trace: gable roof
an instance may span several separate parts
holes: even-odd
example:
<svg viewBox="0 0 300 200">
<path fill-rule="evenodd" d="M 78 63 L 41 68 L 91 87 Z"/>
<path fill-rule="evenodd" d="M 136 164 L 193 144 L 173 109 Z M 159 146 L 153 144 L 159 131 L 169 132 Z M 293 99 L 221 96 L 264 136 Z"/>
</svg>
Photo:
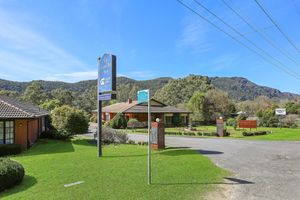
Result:
<svg viewBox="0 0 300 200">
<path fill-rule="evenodd" d="M 0 95 L 0 119 L 11 118 L 34 118 L 48 115 L 48 111 L 42 109 L 37 106 L 24 102 L 15 99 L 4 95 Z"/>
<path fill-rule="evenodd" d="M 132 103 L 126 102 L 116 103 L 102 108 L 102 112 L 113 113 L 147 113 L 148 111 L 148 103 L 139 103 L 136 101 L 132 101 Z M 168 106 L 154 99 L 151 99 L 151 112 L 154 113 L 191 113 L 190 111 L 183 109 L 177 108 L 172 106 Z"/>
</svg>

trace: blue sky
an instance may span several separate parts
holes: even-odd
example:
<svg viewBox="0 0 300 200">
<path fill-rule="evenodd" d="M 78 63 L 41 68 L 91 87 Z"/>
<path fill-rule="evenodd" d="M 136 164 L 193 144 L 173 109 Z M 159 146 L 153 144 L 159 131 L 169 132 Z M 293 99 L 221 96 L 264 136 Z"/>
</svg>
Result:
<svg viewBox="0 0 300 200">
<path fill-rule="evenodd" d="M 186 9 L 175 0 L 62 0 L 45 0 L 41 1 L 31 0 L 0 0 L 0 78 L 21 81 L 27 81 L 40 79 L 47 80 L 58 80 L 72 82 L 96 78 L 97 74 L 96 58 L 106 52 L 112 53 L 117 56 L 117 74 L 140 80 L 164 76 L 177 78 L 193 74 L 213 76 L 242 76 L 258 84 L 276 88 L 285 91 L 300 93 L 300 81 L 292 76 L 285 73 L 243 47 Z M 300 54 L 288 42 L 262 12 L 253 0 L 227 0 L 225 1 L 238 11 L 252 24 L 293 58 L 299 65 L 293 62 L 266 42 L 223 4 L 222 0 L 198 0 L 203 4 L 270 54 L 292 70 L 294 75 L 300 74 Z M 279 25 L 300 49 L 300 0 L 259 0 L 271 14 Z M 233 32 L 191 0 L 184 0 L 187 4 L 239 39 L 243 39 L 239 35 Z"/>
</svg>

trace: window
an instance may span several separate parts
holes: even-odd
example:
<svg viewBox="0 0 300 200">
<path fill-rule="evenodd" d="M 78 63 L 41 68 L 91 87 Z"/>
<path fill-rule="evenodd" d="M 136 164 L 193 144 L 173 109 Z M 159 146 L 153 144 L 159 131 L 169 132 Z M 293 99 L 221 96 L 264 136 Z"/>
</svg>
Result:
<svg viewBox="0 0 300 200">
<path fill-rule="evenodd" d="M 0 121 L 0 144 L 4 144 L 4 122 L 2 121 Z"/>
<path fill-rule="evenodd" d="M 0 121 L 0 144 L 13 144 L 14 142 L 14 121 Z"/>
</svg>

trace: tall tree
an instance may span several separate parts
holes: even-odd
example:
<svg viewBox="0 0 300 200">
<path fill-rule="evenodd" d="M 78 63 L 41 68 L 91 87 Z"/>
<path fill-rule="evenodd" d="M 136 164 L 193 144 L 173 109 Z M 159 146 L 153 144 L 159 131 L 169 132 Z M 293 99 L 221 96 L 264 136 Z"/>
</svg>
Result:
<svg viewBox="0 0 300 200">
<path fill-rule="evenodd" d="M 203 103 L 203 116 L 205 121 L 208 122 L 215 121 L 217 118 L 222 117 L 229 118 L 231 114 L 233 107 L 234 103 L 233 102 L 229 97 L 228 93 L 218 90 L 209 90 L 205 95 L 205 97 Z"/>
<path fill-rule="evenodd" d="M 203 108 L 205 97 L 205 93 L 201 92 L 196 92 L 191 98 L 188 103 L 188 106 L 189 110 L 193 112 L 193 116 L 192 117 L 194 121 L 202 121 L 204 120 L 203 113 Z"/>
<path fill-rule="evenodd" d="M 70 91 L 71 90 L 66 90 L 62 88 L 58 88 L 56 89 L 51 91 L 51 94 L 53 98 L 58 100 L 59 101 L 61 105 L 73 105 L 73 102 L 75 98 L 75 96 L 74 92 Z"/>
<path fill-rule="evenodd" d="M 44 94 L 43 88 L 41 84 L 35 81 L 33 81 L 30 85 L 29 84 L 22 95 L 21 99 L 28 102 L 38 105 L 39 105 L 44 102 L 47 98 L 47 94 L 45 92 Z"/>
</svg>

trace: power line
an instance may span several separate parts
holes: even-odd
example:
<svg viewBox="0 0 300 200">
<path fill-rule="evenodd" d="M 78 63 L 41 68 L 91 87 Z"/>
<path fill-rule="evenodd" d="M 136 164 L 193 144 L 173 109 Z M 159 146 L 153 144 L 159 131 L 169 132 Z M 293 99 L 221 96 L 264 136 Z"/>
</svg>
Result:
<svg viewBox="0 0 300 200">
<path fill-rule="evenodd" d="M 253 27 L 255 26 L 253 25 L 245 19 L 242 15 L 226 2 L 226 0 L 221 0 L 226 6 L 228 8 L 233 12 L 249 26 L 253 31 L 257 33 L 266 41 L 274 48 L 281 52 L 281 53 L 287 57 L 293 62 L 299 66 L 300 66 L 299 62 L 291 56 L 290 56 L 288 52 L 280 47 L 281 46 L 275 45 L 277 44 L 266 36 L 265 37 L 264 33 L 257 28 Z"/>
<path fill-rule="evenodd" d="M 264 13 L 275 26 L 281 33 L 292 46 L 299 52 L 300 52 L 299 48 L 297 47 L 289 37 L 279 26 L 267 11 L 258 0 L 254 0 L 256 3 Z"/>
<path fill-rule="evenodd" d="M 292 69 L 287 66 L 279 60 L 275 58 L 270 54 L 266 51 L 260 47 L 255 43 L 249 39 L 243 34 L 240 32 L 235 28 L 229 24 L 220 17 L 213 12 L 209 9 L 203 5 L 203 4 L 196 0 L 193 1 L 197 3 L 197 5 L 198 5 L 204 9 L 215 17 L 232 30 L 247 41 L 251 44 L 256 48 L 263 52 L 265 54 L 269 57 L 277 62 L 283 66 L 291 72 L 295 74 L 300 77 L 299 74 Z"/>
<path fill-rule="evenodd" d="M 233 36 L 218 26 L 208 19 L 203 16 L 186 4 L 180 0 L 177 0 L 180 4 L 192 12 L 200 17 L 200 18 L 208 23 L 235 41 L 255 54 L 259 56 L 277 68 L 283 71 L 287 74 L 299 80 L 300 80 L 300 77 L 280 66 L 279 66 L 271 60 L 267 58 L 263 55 L 258 52 L 245 44 L 237 39 Z"/>
</svg>

